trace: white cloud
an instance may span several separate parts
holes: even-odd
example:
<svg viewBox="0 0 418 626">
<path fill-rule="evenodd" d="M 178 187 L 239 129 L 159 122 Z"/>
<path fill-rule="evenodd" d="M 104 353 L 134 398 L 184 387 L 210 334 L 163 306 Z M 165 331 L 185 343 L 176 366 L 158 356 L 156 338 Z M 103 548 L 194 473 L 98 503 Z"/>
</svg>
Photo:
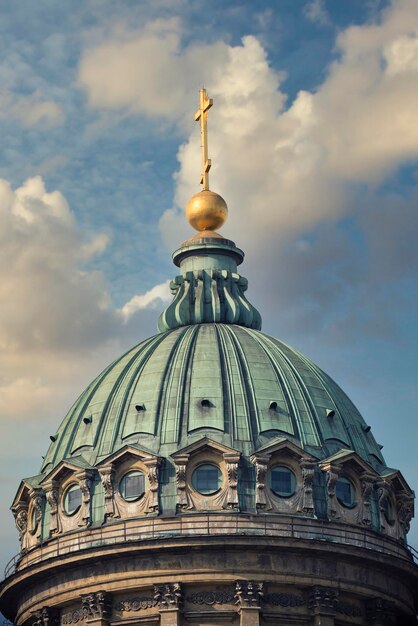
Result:
<svg viewBox="0 0 418 626">
<path fill-rule="evenodd" d="M 210 45 L 192 44 L 183 49 L 181 45 L 182 29 L 179 21 L 173 18 L 165 20 L 161 19 L 150 22 L 141 30 L 135 31 L 120 27 L 103 42 L 85 52 L 80 63 L 79 74 L 80 85 L 86 89 L 90 106 L 98 108 L 119 108 L 157 118 L 176 119 L 184 116 L 184 112 L 191 99 L 191 93 L 203 81 L 209 80 L 217 64 L 222 62 L 227 53 L 227 46 L 221 42 Z"/>
<path fill-rule="evenodd" d="M 153 287 L 143 295 L 136 295 L 123 306 L 118 312 L 126 323 L 136 312 L 148 308 L 155 308 L 159 307 L 162 312 L 162 305 L 167 304 L 172 301 L 172 296 L 169 287 L 170 281 L 166 281 Z"/>
<path fill-rule="evenodd" d="M 56 102 L 44 98 L 40 92 L 36 91 L 29 95 L 23 95 L 4 89 L 0 93 L 0 115 L 4 118 L 13 118 L 19 121 L 24 125 L 28 127 L 32 127 L 42 123 L 48 127 L 56 126 L 62 124 L 64 120 L 64 113 L 61 107 Z"/>
<path fill-rule="evenodd" d="M 137 333 L 152 333 L 151 318 L 155 325 L 155 313 L 146 311 L 153 308 L 156 298 L 164 299 L 164 285 L 158 285 L 143 296 L 136 296 L 122 309 L 123 315 L 113 309 L 105 280 L 99 272 L 86 269 L 85 262 L 104 251 L 109 242 L 108 236 L 98 232 L 88 241 L 84 240 L 64 197 L 59 191 L 48 192 L 41 177 L 37 176 L 26 181 L 14 191 L 7 181 L 0 179 L 0 333 L 0 416 L 4 419 L 11 415 L 25 419 L 38 412 L 46 417 L 65 404 L 70 403 L 95 374 L 123 350 L 125 343 L 131 344 L 139 338 Z"/>
<path fill-rule="evenodd" d="M 304 14 L 308 20 L 319 25 L 326 26 L 330 24 L 330 19 L 328 13 L 326 9 L 324 0 L 312 0 L 306 4 L 304 8 Z"/>
</svg>

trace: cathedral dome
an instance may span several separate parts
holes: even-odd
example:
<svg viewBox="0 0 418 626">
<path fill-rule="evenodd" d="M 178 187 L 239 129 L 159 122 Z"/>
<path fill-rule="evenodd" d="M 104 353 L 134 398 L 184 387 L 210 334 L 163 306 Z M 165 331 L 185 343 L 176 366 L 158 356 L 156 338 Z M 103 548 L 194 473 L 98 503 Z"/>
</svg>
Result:
<svg viewBox="0 0 418 626">
<path fill-rule="evenodd" d="M 6 579 L 0 586 L 0 610 L 18 626 L 49 626 L 81 623 L 162 626 L 193 624 L 247 626 L 296 623 L 302 626 L 379 623 L 383 614 L 395 618 L 387 624 L 406 624 L 404 617 L 415 615 L 417 573 L 405 540 L 413 514 L 414 494 L 399 471 L 387 467 L 370 428 L 343 390 L 308 358 L 281 341 L 261 332 L 261 315 L 246 297 L 247 280 L 237 272 L 245 253 L 212 229 L 220 227 L 226 216 L 226 203 L 208 188 L 206 115 L 213 102 L 202 88 L 197 118 L 202 126 L 202 192 L 192 199 L 191 223 L 200 231 L 172 254 L 179 271 L 170 286 L 174 298 L 158 319 L 158 334 L 140 343 L 107 367 L 82 393 L 53 435 L 39 474 L 22 480 L 12 505 L 22 549 L 6 568 Z"/>
<path fill-rule="evenodd" d="M 309 359 L 284 343 L 256 330 L 232 324 L 194 324 L 166 331 L 144 341 L 111 364 L 87 388 L 72 407 L 59 428 L 45 458 L 41 473 L 48 473 L 62 460 L 81 455 L 92 466 L 127 444 L 140 445 L 159 455 L 166 456 L 205 436 L 248 455 L 277 438 L 285 437 L 320 460 L 343 449 L 353 450 L 370 465 L 380 468 L 384 463 L 380 450 L 363 418 L 347 396 L 335 382 Z"/>
</svg>

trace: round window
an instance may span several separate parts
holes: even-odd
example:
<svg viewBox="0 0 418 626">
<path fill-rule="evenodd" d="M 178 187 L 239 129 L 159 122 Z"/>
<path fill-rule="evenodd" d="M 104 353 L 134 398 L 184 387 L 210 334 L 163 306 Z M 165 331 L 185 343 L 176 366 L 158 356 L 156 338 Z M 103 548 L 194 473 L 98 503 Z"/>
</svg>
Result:
<svg viewBox="0 0 418 626">
<path fill-rule="evenodd" d="M 270 475 L 270 486 L 272 491 L 277 495 L 284 497 L 288 497 L 294 494 L 296 489 L 296 480 L 295 476 L 291 470 L 286 467 L 282 466 L 276 466 L 271 470 Z"/>
<path fill-rule="evenodd" d="M 195 469 L 192 475 L 192 485 L 198 492 L 204 495 L 210 495 L 215 493 L 219 490 L 221 483 L 221 472 L 217 466 L 210 464 L 204 464 Z"/>
<path fill-rule="evenodd" d="M 339 478 L 336 483 L 336 488 L 335 490 L 338 501 L 343 505 L 347 507 L 351 507 L 355 505 L 355 490 L 353 485 L 348 479 L 344 478 Z"/>
<path fill-rule="evenodd" d="M 72 515 L 78 511 L 81 506 L 82 502 L 82 493 L 80 487 L 76 484 L 72 484 L 66 491 L 64 497 L 64 512 L 68 515 Z"/>
<path fill-rule="evenodd" d="M 131 502 L 137 500 L 142 497 L 145 491 L 145 477 L 142 472 L 137 470 L 133 470 L 124 475 L 121 480 L 119 486 L 119 490 L 121 495 L 126 501 Z"/>
</svg>

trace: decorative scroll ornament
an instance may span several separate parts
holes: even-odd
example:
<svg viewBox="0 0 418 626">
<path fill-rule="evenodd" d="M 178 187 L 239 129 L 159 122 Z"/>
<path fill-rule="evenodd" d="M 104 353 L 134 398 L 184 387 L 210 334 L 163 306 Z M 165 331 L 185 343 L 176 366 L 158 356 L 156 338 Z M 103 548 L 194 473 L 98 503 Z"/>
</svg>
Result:
<svg viewBox="0 0 418 626">
<path fill-rule="evenodd" d="M 255 466 L 256 478 L 256 508 L 261 509 L 271 508 L 271 504 L 267 501 L 265 487 L 266 479 L 269 457 L 260 455 L 254 455 L 251 460 Z M 267 508 L 267 503 L 269 505 Z"/>
<path fill-rule="evenodd" d="M 147 467 L 147 473 L 149 484 L 149 488 L 150 490 L 148 502 L 147 512 L 152 513 L 158 513 L 159 511 L 158 495 L 159 483 L 159 467 L 160 459 L 156 458 L 153 458 L 144 462 Z"/>
<path fill-rule="evenodd" d="M 166 583 L 168 584 L 154 585 L 154 598 L 160 609 L 175 608 L 180 608 L 183 603 L 183 592 L 180 583 Z"/>
<path fill-rule="evenodd" d="M 90 522 L 90 511 L 91 493 L 91 489 L 92 477 L 91 472 L 83 471 L 76 474 L 76 478 L 78 479 L 80 489 L 82 493 L 82 502 L 79 526 L 88 526 Z"/>
<path fill-rule="evenodd" d="M 240 455 L 239 453 L 225 453 L 223 456 L 225 460 L 226 464 L 228 483 L 227 497 L 226 508 L 231 509 L 238 510 L 238 493 L 237 489 L 238 481 L 238 467 L 239 463 Z"/>
<path fill-rule="evenodd" d="M 144 596 L 136 598 L 127 600 L 122 600 L 116 603 L 114 607 L 115 611 L 139 611 L 144 610 L 155 607 L 158 603 L 156 599 L 152 597 L 148 596 Z"/>
<path fill-rule="evenodd" d="M 100 473 L 101 481 L 103 486 L 105 498 L 105 518 L 116 518 L 121 517 L 117 507 L 114 496 L 115 492 L 114 479 L 114 467 L 111 465 L 108 466 L 102 466 L 100 469 Z"/>
<path fill-rule="evenodd" d="M 31 530 L 32 534 L 36 534 L 39 539 L 41 531 L 42 514 L 42 510 L 43 496 L 39 491 L 34 493 L 32 500 L 34 513 L 33 518 L 33 527 Z"/>
<path fill-rule="evenodd" d="M 233 592 L 218 590 L 214 590 L 212 591 L 205 591 L 194 593 L 187 597 L 187 601 L 193 604 L 201 605 L 205 604 L 211 606 L 215 604 L 226 604 L 234 602 L 235 596 Z"/>
<path fill-rule="evenodd" d="M 410 523 L 414 515 L 414 498 L 412 494 L 403 492 L 399 494 L 396 501 L 397 505 L 398 520 L 405 534 L 409 532 L 410 527 Z"/>
<path fill-rule="evenodd" d="M 184 455 L 176 457 L 175 461 L 176 467 L 176 475 L 177 497 L 177 509 L 181 511 L 182 510 L 190 510 L 194 508 L 193 502 L 191 500 L 189 496 L 186 479 L 186 473 L 187 465 L 189 458 L 189 454 L 184 454 Z"/>
<path fill-rule="evenodd" d="M 251 581 L 236 581 L 235 604 L 236 604 L 242 607 L 259 607 L 264 594 L 263 590 L 264 584 L 263 582 Z"/>
<path fill-rule="evenodd" d="M 19 503 L 18 506 L 13 508 L 12 510 L 15 520 L 16 527 L 19 533 L 19 537 L 22 544 L 28 528 L 28 507 L 27 503 Z"/>
<path fill-rule="evenodd" d="M 47 502 L 48 502 L 50 509 L 50 534 L 55 534 L 59 532 L 58 504 L 59 498 L 59 491 L 58 487 L 54 481 L 47 486 L 45 484 Z"/>
<path fill-rule="evenodd" d="M 361 525 L 365 526 L 370 527 L 372 523 L 371 512 L 371 498 L 375 477 L 369 474 L 365 473 L 360 476 L 361 484 L 361 499 L 359 509 L 357 513 L 357 522 Z"/>
<path fill-rule="evenodd" d="M 314 513 L 313 490 L 313 485 L 316 463 L 313 462 L 307 459 L 302 459 L 301 463 L 302 473 L 302 486 L 301 495 L 297 509 L 299 511 L 311 515 Z"/>
<path fill-rule="evenodd" d="M 180 275 L 171 282 L 170 287 L 175 299 L 161 315 L 158 321 L 158 328 L 160 332 L 186 325 L 206 323 L 219 323 L 236 324 L 257 330 L 261 330 L 261 316 L 255 307 L 249 303 L 244 294 L 248 287 L 248 281 L 237 273 L 226 270 L 208 269 L 209 270 L 187 271 L 184 276 Z"/>
<path fill-rule="evenodd" d="M 263 597 L 263 603 L 268 604 L 273 606 L 290 607 L 298 607 L 303 606 L 307 603 L 304 597 L 300 595 L 291 594 L 287 593 L 274 592 L 267 594 Z"/>
<path fill-rule="evenodd" d="M 340 468 L 332 465 L 326 465 L 322 467 L 326 472 L 327 489 L 328 509 L 328 517 L 330 520 L 339 518 L 338 510 L 336 504 L 336 498 L 335 489 L 336 483 L 338 479 Z"/>
</svg>

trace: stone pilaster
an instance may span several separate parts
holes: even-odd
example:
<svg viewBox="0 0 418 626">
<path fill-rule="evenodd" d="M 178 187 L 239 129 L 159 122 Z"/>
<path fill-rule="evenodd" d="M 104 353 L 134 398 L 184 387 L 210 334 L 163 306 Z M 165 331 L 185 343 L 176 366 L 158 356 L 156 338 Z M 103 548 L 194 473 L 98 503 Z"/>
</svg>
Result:
<svg viewBox="0 0 418 626">
<path fill-rule="evenodd" d="M 160 616 L 160 626 L 180 626 L 180 611 L 183 604 L 183 591 L 180 583 L 166 583 L 164 584 L 154 585 L 154 597 L 158 605 Z"/>
<path fill-rule="evenodd" d="M 105 519 L 112 518 L 116 518 L 120 517 L 120 515 L 116 505 L 115 498 L 115 494 L 114 475 L 115 471 L 113 465 L 109 464 L 100 467 L 100 476 L 104 491 L 105 499 Z"/>
<path fill-rule="evenodd" d="M 88 526 L 91 521 L 91 514 L 90 510 L 91 506 L 91 487 L 93 476 L 92 472 L 88 470 L 83 470 L 76 473 L 75 476 L 78 481 L 80 489 L 82 493 L 82 498 L 81 513 L 80 520 L 78 526 Z"/>
<path fill-rule="evenodd" d="M 230 509 L 238 510 L 238 493 L 237 489 L 238 481 L 238 467 L 240 458 L 240 454 L 235 452 L 231 453 L 224 453 L 223 455 L 226 465 L 228 481 L 227 508 Z"/>
<path fill-rule="evenodd" d="M 261 600 L 264 594 L 263 590 L 264 586 L 264 582 L 241 580 L 236 581 L 235 602 L 239 607 L 240 619 L 240 626 L 259 626 L 260 622 L 260 610 Z"/>
<path fill-rule="evenodd" d="M 298 507 L 298 511 L 302 512 L 309 515 L 313 515 L 314 511 L 313 492 L 313 484 L 316 464 L 308 459 L 301 459 L 302 479 L 302 485 L 301 496 Z"/>
<path fill-rule="evenodd" d="M 336 613 L 336 607 L 338 599 L 338 591 L 332 588 L 318 585 L 316 585 L 311 588 L 308 602 L 308 607 L 311 617 L 311 626 L 334 626 L 334 621 Z"/>
<path fill-rule="evenodd" d="M 150 495 L 148 508 L 148 512 L 155 513 L 159 512 L 158 494 L 159 486 L 159 467 L 160 459 L 156 457 L 145 461 L 144 462 L 147 468 L 148 479 L 150 487 Z"/>
</svg>

